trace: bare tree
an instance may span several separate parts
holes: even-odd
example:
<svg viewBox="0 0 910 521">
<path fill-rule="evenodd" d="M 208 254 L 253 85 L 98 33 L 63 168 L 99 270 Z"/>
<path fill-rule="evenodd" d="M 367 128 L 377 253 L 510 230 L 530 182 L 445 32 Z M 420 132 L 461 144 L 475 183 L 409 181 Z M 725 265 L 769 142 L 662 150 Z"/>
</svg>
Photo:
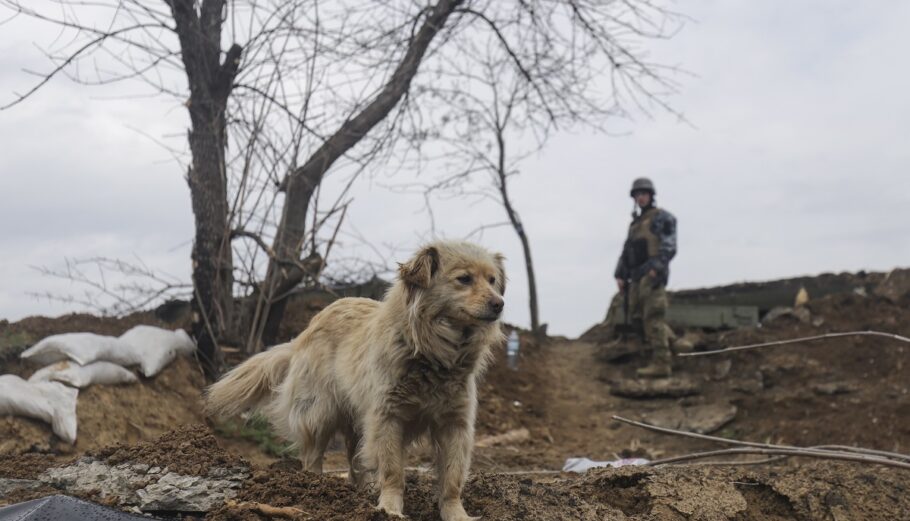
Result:
<svg viewBox="0 0 910 521">
<path fill-rule="evenodd" d="M 461 113 L 457 93 L 468 93 L 476 80 L 477 57 L 492 53 L 521 89 L 525 117 L 534 129 L 552 129 L 561 119 L 592 121 L 624 104 L 667 106 L 663 98 L 675 88 L 666 79 L 667 70 L 647 61 L 639 41 L 671 36 L 675 15 L 651 0 L 624 1 L 526 0 L 515 2 L 456 0 L 345 1 L 229 2 L 222 0 L 166 0 L 160 5 L 140 0 L 99 0 L 95 2 L 0 0 L 0 7 L 60 27 L 69 37 L 47 53 L 54 67 L 38 79 L 34 87 L 0 108 L 19 104 L 60 73 L 86 85 L 136 80 L 186 106 L 190 119 L 187 170 L 196 227 L 193 250 L 194 332 L 210 375 L 220 370 L 219 340 L 242 337 L 252 352 L 273 340 L 290 290 L 302 282 L 319 279 L 350 200 L 343 196 L 320 207 L 320 188 L 329 170 L 348 176 L 348 182 L 386 162 L 427 164 L 441 158 L 457 158 L 438 144 L 460 118 L 442 116 Z M 605 75 L 613 88 L 604 99 L 591 95 L 595 82 Z M 247 295 L 255 305 L 250 313 L 234 310 L 234 296 Z"/>
<path fill-rule="evenodd" d="M 647 62 L 635 48 L 635 39 L 670 37 L 677 26 L 665 24 L 673 16 L 649 3 L 611 5 L 571 2 L 551 4 L 539 10 L 492 13 L 471 12 L 490 28 L 486 39 L 478 38 L 441 77 L 454 77 L 449 81 L 424 87 L 439 102 L 422 106 L 425 119 L 443 122 L 429 135 L 414 136 L 428 148 L 445 151 L 430 168 L 440 171 L 431 181 L 397 187 L 401 190 L 420 193 L 426 198 L 428 211 L 432 214 L 432 197 L 460 197 L 494 201 L 504 209 L 508 222 L 480 225 L 471 235 L 502 225 L 512 226 L 521 243 L 528 283 L 531 330 L 542 335 L 536 282 L 528 232 L 509 193 L 509 180 L 518 173 L 521 162 L 542 149 L 555 129 L 580 127 L 604 133 L 607 120 L 639 113 L 648 116 L 655 110 L 668 111 L 681 117 L 666 100 L 677 90 L 672 75 L 678 70 Z M 558 18 L 563 8 L 569 12 L 568 20 Z M 417 170 L 428 170 L 426 163 L 418 163 Z"/>
<path fill-rule="evenodd" d="M 529 150 L 509 152 L 507 144 L 511 134 L 524 126 L 517 118 L 526 119 L 529 115 L 523 113 L 532 94 L 528 84 L 509 74 L 507 61 L 489 62 L 477 66 L 477 81 L 484 89 L 476 94 L 458 93 L 450 99 L 467 119 L 460 132 L 456 132 L 449 145 L 457 150 L 465 168 L 421 188 L 428 199 L 436 192 L 451 192 L 493 200 L 505 210 L 508 223 L 517 235 L 521 243 L 528 284 L 531 328 L 535 335 L 542 335 L 536 280 L 528 234 L 509 194 L 508 186 L 509 178 L 517 174 L 519 162 L 540 146 L 539 142 Z M 482 225 L 468 236 L 474 235 L 496 225 Z M 471 178 L 481 176 L 479 182 Z"/>
</svg>

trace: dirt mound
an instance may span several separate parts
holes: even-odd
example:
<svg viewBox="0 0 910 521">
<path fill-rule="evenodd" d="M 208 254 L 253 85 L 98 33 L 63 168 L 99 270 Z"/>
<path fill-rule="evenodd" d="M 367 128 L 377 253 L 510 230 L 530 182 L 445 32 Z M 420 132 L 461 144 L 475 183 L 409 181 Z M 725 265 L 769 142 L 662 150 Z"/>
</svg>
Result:
<svg viewBox="0 0 910 521">
<path fill-rule="evenodd" d="M 206 425 L 197 424 L 185 426 L 165 434 L 154 440 L 132 444 L 120 444 L 90 452 L 90 456 L 103 460 L 112 465 L 123 463 L 140 463 L 155 467 L 167 468 L 172 472 L 187 475 L 204 475 L 212 468 L 227 468 L 249 465 L 243 459 L 224 450 L 220 445 L 210 429 Z"/>
<path fill-rule="evenodd" d="M 0 416 L 0 454 L 18 454 L 28 452 L 80 453 L 117 443 L 134 443 L 155 438 L 179 425 L 198 423 L 204 420 L 201 411 L 201 388 L 204 381 L 195 360 L 179 357 L 155 377 L 150 379 L 142 378 L 135 384 L 119 386 L 92 386 L 80 391 L 77 403 L 78 437 L 74 447 L 63 443 L 53 435 L 47 424 L 20 417 Z"/>
<path fill-rule="evenodd" d="M 886 468 L 800 459 L 764 466 L 690 466 L 591 471 L 587 476 L 527 473 L 532 469 L 559 470 L 567 457 L 585 456 L 598 460 L 637 456 L 651 459 L 719 447 L 708 442 L 658 434 L 613 421 L 613 414 L 635 419 L 658 418 L 681 425 L 699 411 L 721 411 L 725 417 L 703 429 L 728 438 L 808 446 L 834 443 L 901 452 L 910 451 L 910 368 L 906 359 L 910 345 L 878 337 L 852 337 L 711 356 L 675 359 L 675 376 L 695 383 L 695 393 L 684 397 L 621 397 L 609 393 L 615 383 L 632 379 L 645 358 L 634 349 L 609 364 L 598 357 L 595 342 L 553 340 L 539 345 L 523 334 L 518 371 L 507 367 L 504 348 L 495 348 L 495 361 L 480 384 L 477 435 L 481 437 L 527 429 L 530 434 L 476 449 L 472 473 L 464 494 L 468 512 L 497 520 L 758 520 L 903 519 L 910 510 L 910 473 Z M 199 370 L 187 360 L 180 360 L 155 379 L 133 386 L 89 389 L 80 395 L 80 444 L 72 451 L 82 452 L 119 441 L 123 446 L 96 452 L 111 462 L 139 462 L 197 475 L 212 467 L 238 465 L 234 444 L 220 444 L 201 423 Z M 910 337 L 910 295 L 895 301 L 857 293 L 832 295 L 810 301 L 801 316 L 783 315 L 758 327 L 700 335 L 698 350 L 854 330 L 880 330 Z M 240 489 L 236 500 L 208 513 L 208 519 L 266 519 L 249 506 L 254 503 L 301 509 L 309 519 L 386 519 L 372 509 L 376 496 L 353 490 L 344 479 L 330 475 L 316 476 L 289 469 L 287 464 L 270 468 L 261 463 Z M 61 452 L 46 426 L 27 420 L 0 418 L 0 453 Z M 437 519 L 432 474 L 410 471 L 405 511 L 413 521 Z M 0 475 L 27 478 L 58 460 L 59 456 L 31 455 L 0 458 Z M 336 443 L 327 458 L 331 470 L 344 464 L 342 447 Z M 426 464 L 428 455 L 415 450 L 409 464 Z M 194 425 L 148 443 L 158 435 L 179 425 Z"/>
<path fill-rule="evenodd" d="M 758 470 L 730 467 L 705 467 L 629 468 L 594 471 L 583 477 L 563 475 L 547 479 L 531 476 L 480 474 L 469 479 L 464 494 L 465 506 L 469 513 L 500 521 L 624 520 L 677 521 L 688 519 L 751 521 L 855 519 L 898 519 L 910 510 L 910 497 L 905 492 L 910 484 L 910 474 L 890 469 L 868 468 L 825 462 Z M 343 479 L 289 471 L 259 471 L 244 486 L 236 500 L 304 510 L 307 519 L 346 520 L 359 521 L 388 519 L 372 509 L 372 498 L 353 489 Z M 408 476 L 404 513 L 413 521 L 437 521 L 438 515 L 434 495 L 434 483 L 429 475 Z M 267 518 L 245 507 L 227 506 L 207 515 L 208 520 L 258 520 Z"/>
<path fill-rule="evenodd" d="M 372 499 L 366 495 L 358 492 L 345 480 L 340 478 L 297 471 L 270 469 L 257 471 L 245 484 L 235 501 L 240 504 L 228 505 L 209 514 L 206 519 L 224 521 L 270 519 L 243 506 L 243 503 L 259 503 L 276 507 L 293 507 L 304 511 L 308 519 L 316 519 L 330 521 L 382 520 L 391 518 L 374 510 Z"/>
<path fill-rule="evenodd" d="M 40 316 L 27 317 L 14 323 L 0 324 L 0 332 L 7 331 L 11 333 L 26 333 L 37 339 L 52 335 L 73 332 L 89 332 L 103 335 L 118 336 L 137 325 L 151 325 L 159 327 L 172 329 L 177 326 L 168 324 L 158 319 L 152 311 L 131 314 L 124 317 L 104 317 L 81 313 L 74 313 L 52 318 Z"/>
<path fill-rule="evenodd" d="M 42 472 L 48 468 L 69 463 L 73 457 L 63 458 L 50 454 L 31 453 L 27 454 L 12 455 L 8 454 L 4 455 L 0 455 L 0 478 L 21 479 L 34 479 Z"/>
</svg>

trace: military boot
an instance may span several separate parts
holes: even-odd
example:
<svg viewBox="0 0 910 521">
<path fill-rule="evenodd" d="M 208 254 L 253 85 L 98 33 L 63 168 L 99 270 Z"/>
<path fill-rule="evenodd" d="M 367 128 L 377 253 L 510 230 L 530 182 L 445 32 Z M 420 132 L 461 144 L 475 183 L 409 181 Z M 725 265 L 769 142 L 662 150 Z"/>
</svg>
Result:
<svg viewBox="0 0 910 521">
<path fill-rule="evenodd" d="M 655 378 L 668 377 L 672 375 L 671 356 L 668 348 L 664 350 L 655 350 L 651 363 L 647 366 L 637 369 L 636 373 L 638 377 Z"/>
</svg>

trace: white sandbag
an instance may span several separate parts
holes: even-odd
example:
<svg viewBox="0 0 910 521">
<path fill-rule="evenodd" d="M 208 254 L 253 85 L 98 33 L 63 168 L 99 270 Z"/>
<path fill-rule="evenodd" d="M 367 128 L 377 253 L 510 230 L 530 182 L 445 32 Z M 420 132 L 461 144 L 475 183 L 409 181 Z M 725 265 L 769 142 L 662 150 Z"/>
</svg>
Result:
<svg viewBox="0 0 910 521">
<path fill-rule="evenodd" d="M 105 385 L 111 385 L 137 382 L 137 378 L 133 372 L 119 365 L 110 362 L 100 361 L 81 366 L 71 361 L 62 361 L 36 371 L 28 380 L 31 383 L 43 381 L 57 381 L 80 389 L 94 384 Z"/>
<path fill-rule="evenodd" d="M 57 362 L 65 360 L 73 360 L 82 366 L 100 360 L 110 361 L 122 366 L 126 366 L 138 363 L 135 353 L 129 349 L 129 345 L 118 338 L 90 333 L 67 333 L 47 337 L 22 353 L 20 357 L 25 360 L 45 366 Z"/>
<path fill-rule="evenodd" d="M 121 341 L 130 346 L 139 362 L 141 370 L 144 376 L 149 377 L 154 376 L 170 363 L 178 354 L 190 355 L 195 351 L 196 347 L 193 341 L 185 331 L 179 329 L 175 331 L 168 330 L 151 326 L 140 325 L 131 329 L 119 337 Z"/>
<path fill-rule="evenodd" d="M 181 330 L 173 331 L 150 326 L 136 326 L 119 337 L 114 337 L 85 333 L 70 333 L 50 336 L 25 351 L 20 355 L 22 359 L 44 365 L 70 359 L 83 366 L 99 361 L 107 361 L 125 367 L 139 365 L 143 375 L 147 377 L 154 376 L 170 363 L 179 354 L 191 355 L 195 350 L 195 345 L 187 333 Z"/>
<path fill-rule="evenodd" d="M 28 417 L 44 421 L 50 424 L 54 433 L 64 441 L 71 444 L 75 442 L 77 434 L 76 403 L 79 389 L 72 388 L 57 382 L 28 382 L 15 375 L 0 375 L 0 416 L 9 414 Z"/>
</svg>

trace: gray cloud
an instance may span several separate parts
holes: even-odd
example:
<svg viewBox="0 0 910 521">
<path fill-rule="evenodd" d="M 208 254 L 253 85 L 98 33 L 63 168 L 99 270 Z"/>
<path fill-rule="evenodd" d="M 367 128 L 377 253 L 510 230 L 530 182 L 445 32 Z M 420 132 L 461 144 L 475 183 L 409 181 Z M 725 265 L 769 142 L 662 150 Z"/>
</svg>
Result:
<svg viewBox="0 0 910 521">
<path fill-rule="evenodd" d="M 681 65 L 698 76 L 682 79 L 682 93 L 673 102 L 693 122 L 690 127 L 667 115 L 615 123 L 615 131 L 632 131 L 622 138 L 569 132 L 557 135 L 544 152 L 527 160 L 511 189 L 531 237 L 540 289 L 542 317 L 555 333 L 576 334 L 602 317 L 613 289 L 612 272 L 632 209 L 626 188 L 635 176 L 650 175 L 658 184 L 659 202 L 677 215 L 680 225 L 680 254 L 674 263 L 671 287 L 679 288 L 831 271 L 890 268 L 910 260 L 910 150 L 905 143 L 910 131 L 910 69 L 899 66 L 910 43 L 910 4 L 893 1 L 872 5 L 846 1 L 776 2 L 724 2 L 707 0 L 678 6 L 695 19 L 677 38 L 654 46 L 655 60 Z M 32 313 L 59 313 L 66 309 L 22 297 L 27 290 L 60 289 L 60 285 L 31 273 L 27 264 L 58 262 L 64 256 L 100 254 L 125 257 L 135 254 L 182 277 L 188 275 L 188 246 L 169 251 L 193 236 L 189 199 L 180 168 L 158 147 L 126 126 L 136 126 L 153 135 L 179 134 L 186 122 L 181 109 L 162 103 L 96 100 L 99 92 L 58 81 L 33 101 L 0 115 L 0 131 L 6 140 L 0 160 L 0 217 L 6 225 L 0 241 L 0 316 L 15 318 Z M 428 221 L 420 198 L 392 194 L 376 181 L 357 184 L 349 223 L 376 242 L 413 247 L 426 237 Z M 508 228 L 485 232 L 481 242 L 507 254 L 511 281 L 506 319 L 527 323 L 525 275 L 518 241 Z M 448 237 L 462 237 L 480 224 L 504 220 L 501 209 L 486 204 L 467 208 L 459 201 L 440 201 L 436 206 L 437 228 Z M 21 30 L 1 50 L 0 92 L 7 93 L 23 84 L 17 68 L 40 58 L 25 51 L 32 36 Z M 348 240 L 345 254 L 368 254 L 368 250 Z M 336 191 L 341 180 L 337 175 L 325 188 Z"/>
</svg>

